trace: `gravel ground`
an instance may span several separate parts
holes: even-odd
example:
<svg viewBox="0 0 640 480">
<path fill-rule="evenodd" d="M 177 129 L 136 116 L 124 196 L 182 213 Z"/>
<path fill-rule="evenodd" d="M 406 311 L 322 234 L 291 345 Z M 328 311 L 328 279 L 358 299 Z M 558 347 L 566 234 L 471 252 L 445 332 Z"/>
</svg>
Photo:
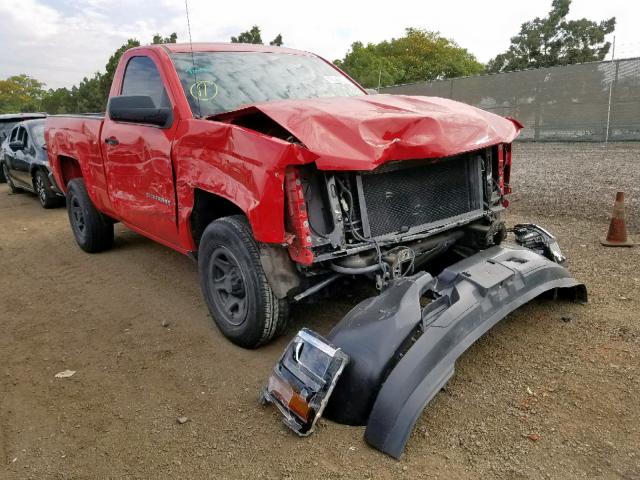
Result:
<svg viewBox="0 0 640 480">
<path fill-rule="evenodd" d="M 512 199 L 512 211 L 528 215 L 537 215 L 547 217 L 566 217 L 605 222 L 609 221 L 616 191 L 624 191 L 626 196 L 627 220 L 628 228 L 636 234 L 640 229 L 640 142 L 602 144 L 584 143 L 517 143 L 514 150 L 513 183 L 515 193 Z"/>
<path fill-rule="evenodd" d="M 467 351 L 458 362 L 455 376 L 422 415 L 400 462 L 369 448 L 362 439 L 363 429 L 322 421 L 316 434 L 302 440 L 285 429 L 274 409 L 257 406 L 257 393 L 288 339 L 304 324 L 325 333 L 356 301 L 347 295 L 293 311 L 295 323 L 286 337 L 258 351 L 246 351 L 233 346 L 212 326 L 198 289 L 195 266 L 191 261 L 118 225 L 115 249 L 92 257 L 81 252 L 72 239 L 64 209 L 44 211 L 30 194 L 9 195 L 7 185 L 0 185 L 0 326 L 0 479 L 133 478 L 501 478 L 640 478 L 640 322 L 640 249 L 604 249 L 598 242 L 605 233 L 616 189 L 626 190 L 628 222 L 636 236 L 639 226 L 640 144 L 597 145 L 587 144 L 518 144 L 515 150 L 513 206 L 507 222 L 536 221 L 554 231 L 570 260 L 569 269 L 590 288 L 589 306 L 536 300 L 513 313 Z M 54 378 L 55 373 L 68 369 L 78 372 L 70 378 Z"/>
</svg>

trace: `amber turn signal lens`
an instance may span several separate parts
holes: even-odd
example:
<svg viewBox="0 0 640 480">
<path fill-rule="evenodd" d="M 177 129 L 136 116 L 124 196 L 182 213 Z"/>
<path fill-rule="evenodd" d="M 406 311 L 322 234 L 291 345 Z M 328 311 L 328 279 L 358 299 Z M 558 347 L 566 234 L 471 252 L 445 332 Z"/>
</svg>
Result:
<svg viewBox="0 0 640 480">
<path fill-rule="evenodd" d="M 287 405 L 289 409 L 305 422 L 308 422 L 312 417 L 314 412 L 305 399 L 301 395 L 294 391 L 292 387 L 283 379 L 276 375 L 272 375 L 269 379 L 269 383 L 268 388 L 278 399 L 283 405 Z"/>
<path fill-rule="evenodd" d="M 305 399 L 298 394 L 294 393 L 289 402 L 289 408 L 297 415 L 302 419 L 307 422 L 311 420 L 313 416 L 314 412 Z"/>
</svg>

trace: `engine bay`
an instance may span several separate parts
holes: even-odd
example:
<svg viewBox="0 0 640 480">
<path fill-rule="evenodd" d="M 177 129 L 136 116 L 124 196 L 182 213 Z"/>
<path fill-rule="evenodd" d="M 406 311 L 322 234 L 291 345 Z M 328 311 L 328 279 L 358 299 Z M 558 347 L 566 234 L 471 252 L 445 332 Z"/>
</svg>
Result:
<svg viewBox="0 0 640 480">
<path fill-rule="evenodd" d="M 501 144 L 489 148 L 445 158 L 390 162 L 370 171 L 321 171 L 312 164 L 287 171 L 287 191 L 289 200 L 289 219 L 298 220 L 298 225 L 288 225 L 302 241 L 301 247 L 313 258 L 312 264 L 303 269 L 303 273 L 311 274 L 321 271 L 332 271 L 340 274 L 376 276 L 376 286 L 381 289 L 392 279 L 413 273 L 415 269 L 455 246 L 475 251 L 499 244 L 505 236 L 505 227 L 499 216 L 506 206 L 505 165 L 510 164 L 510 146 Z M 291 198 L 296 198 L 298 205 L 292 205 Z"/>
</svg>

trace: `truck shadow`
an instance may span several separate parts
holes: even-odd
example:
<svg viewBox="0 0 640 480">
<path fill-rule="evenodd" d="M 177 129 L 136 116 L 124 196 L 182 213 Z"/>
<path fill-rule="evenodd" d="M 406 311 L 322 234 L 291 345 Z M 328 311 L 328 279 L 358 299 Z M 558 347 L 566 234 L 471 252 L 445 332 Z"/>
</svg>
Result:
<svg viewBox="0 0 640 480">
<path fill-rule="evenodd" d="M 367 298 L 378 294 L 377 290 L 371 285 L 345 278 L 337 281 L 332 285 L 317 294 L 302 301 L 291 305 L 289 327 L 287 331 L 287 337 L 294 335 L 297 330 L 306 327 L 325 335 L 356 305 Z"/>
</svg>

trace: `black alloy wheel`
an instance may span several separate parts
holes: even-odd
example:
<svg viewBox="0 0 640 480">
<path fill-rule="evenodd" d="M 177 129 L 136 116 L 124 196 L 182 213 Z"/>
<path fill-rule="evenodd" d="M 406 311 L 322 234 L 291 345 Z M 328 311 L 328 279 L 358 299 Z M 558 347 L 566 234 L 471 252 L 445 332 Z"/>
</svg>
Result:
<svg viewBox="0 0 640 480">
<path fill-rule="evenodd" d="M 246 321 L 247 311 L 247 296 L 245 279 L 238 262 L 231 252 L 225 246 L 220 246 L 213 251 L 209 263 L 208 274 L 210 277 L 209 281 L 212 286 L 212 294 L 215 301 L 221 308 L 225 314 L 224 320 L 231 325 L 236 327 L 241 325 Z"/>
<path fill-rule="evenodd" d="M 256 348 L 283 333 L 286 328 L 288 313 L 288 299 L 276 297 L 266 276 L 260 259 L 259 246 L 253 236 L 252 230 L 246 218 L 241 214 L 217 219 L 207 226 L 199 242 L 198 265 L 201 288 L 212 318 L 222 333 L 235 344 L 247 348 Z"/>
</svg>

